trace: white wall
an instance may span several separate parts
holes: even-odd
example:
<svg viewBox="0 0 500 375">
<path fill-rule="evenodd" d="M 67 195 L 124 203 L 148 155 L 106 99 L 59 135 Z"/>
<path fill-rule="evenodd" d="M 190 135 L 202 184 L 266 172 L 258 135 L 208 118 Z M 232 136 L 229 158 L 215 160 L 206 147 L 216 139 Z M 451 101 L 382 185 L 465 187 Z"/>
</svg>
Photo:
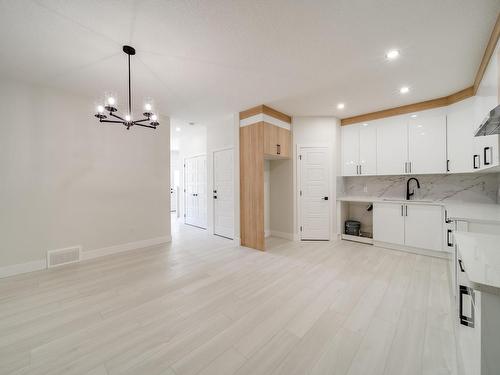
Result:
<svg viewBox="0 0 500 375">
<path fill-rule="evenodd" d="M 0 92 L 1 135 L 0 140 L 0 267 L 4 266 L 45 260 L 47 250 L 79 245 L 86 251 L 148 239 L 170 236 L 169 147 L 169 118 L 161 118 L 161 126 L 156 130 L 132 127 L 129 131 L 120 126 L 100 125 L 92 114 L 93 100 L 66 93 L 19 83 L 2 81 Z"/>
<path fill-rule="evenodd" d="M 331 209 L 330 213 L 331 221 L 331 239 L 335 239 L 338 232 L 336 216 L 336 206 L 337 176 L 340 169 L 340 120 L 333 117 L 293 117 L 292 121 L 293 139 L 293 172 L 294 216 L 294 235 L 297 240 L 299 232 L 298 208 L 297 153 L 298 146 L 323 146 L 328 147 L 331 151 L 330 194 L 330 199 Z"/>
</svg>

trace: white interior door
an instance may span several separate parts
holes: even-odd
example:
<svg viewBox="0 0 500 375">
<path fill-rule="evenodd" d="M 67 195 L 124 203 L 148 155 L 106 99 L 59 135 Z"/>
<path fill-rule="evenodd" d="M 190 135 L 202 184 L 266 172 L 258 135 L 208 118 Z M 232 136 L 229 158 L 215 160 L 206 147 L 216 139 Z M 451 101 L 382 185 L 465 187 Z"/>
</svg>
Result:
<svg viewBox="0 0 500 375">
<path fill-rule="evenodd" d="M 299 194 L 300 204 L 300 236 L 301 240 L 330 240 L 330 205 L 329 196 L 330 192 L 329 181 L 330 172 L 329 169 L 329 152 L 328 148 L 320 147 L 302 147 L 300 150 L 300 190 Z"/>
<path fill-rule="evenodd" d="M 214 172 L 213 194 L 214 202 L 214 234 L 232 239 L 234 235 L 234 154 L 233 149 L 229 149 L 214 152 L 213 166 Z"/>
<path fill-rule="evenodd" d="M 207 220 L 207 188 L 206 155 L 201 156 L 186 158 L 184 166 L 185 170 L 185 223 L 191 225 L 197 226 L 205 229 Z"/>
</svg>

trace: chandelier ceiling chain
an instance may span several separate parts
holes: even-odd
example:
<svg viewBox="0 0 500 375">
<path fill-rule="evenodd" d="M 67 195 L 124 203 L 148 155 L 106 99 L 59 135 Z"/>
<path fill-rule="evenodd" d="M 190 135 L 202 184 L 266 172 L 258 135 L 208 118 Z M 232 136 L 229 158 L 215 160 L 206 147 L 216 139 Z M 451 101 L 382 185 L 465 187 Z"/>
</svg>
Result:
<svg viewBox="0 0 500 375">
<path fill-rule="evenodd" d="M 145 118 L 138 120 L 132 120 L 132 106 L 131 83 L 131 79 L 130 58 L 136 53 L 133 47 L 125 45 L 123 48 L 123 52 L 127 54 L 128 64 L 128 112 L 124 117 L 118 116 L 118 110 L 116 106 L 116 98 L 111 94 L 106 96 L 104 105 L 100 104 L 97 105 L 97 112 L 95 115 L 99 120 L 100 123 L 122 124 L 129 130 L 131 126 L 135 125 L 155 129 L 159 126 L 158 117 L 152 110 L 152 105 L 151 101 L 146 101 L 144 108 L 145 112 L 142 114 Z M 110 118 L 115 118 L 111 121 L 105 113 L 106 110 Z"/>
</svg>

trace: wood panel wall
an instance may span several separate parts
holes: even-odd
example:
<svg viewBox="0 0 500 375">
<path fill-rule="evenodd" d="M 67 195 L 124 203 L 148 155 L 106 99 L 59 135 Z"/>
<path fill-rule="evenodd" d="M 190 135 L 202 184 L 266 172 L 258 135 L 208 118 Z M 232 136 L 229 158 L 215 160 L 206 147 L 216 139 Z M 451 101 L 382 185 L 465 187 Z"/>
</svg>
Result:
<svg viewBox="0 0 500 375">
<path fill-rule="evenodd" d="M 240 128 L 240 221 L 241 245 L 260 250 L 265 250 L 264 222 L 264 142 L 262 142 L 264 135 L 264 122 L 258 123 Z"/>
</svg>

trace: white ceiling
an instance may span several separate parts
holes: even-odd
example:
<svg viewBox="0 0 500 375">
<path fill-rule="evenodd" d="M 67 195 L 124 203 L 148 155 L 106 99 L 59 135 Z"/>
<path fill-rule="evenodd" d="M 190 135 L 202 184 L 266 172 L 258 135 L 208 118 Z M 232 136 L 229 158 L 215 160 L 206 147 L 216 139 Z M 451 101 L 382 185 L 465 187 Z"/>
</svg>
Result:
<svg viewBox="0 0 500 375">
<path fill-rule="evenodd" d="M 115 91 L 124 99 L 126 83 L 126 59 L 120 48 L 124 44 L 132 44 L 139 52 L 133 60 L 133 86 L 136 102 L 147 96 L 153 96 L 159 109 L 163 114 L 194 121 L 219 114 L 239 111 L 254 105 L 265 103 L 292 115 L 332 115 L 344 117 L 446 95 L 471 85 L 500 7 L 499 0 L 233 0 L 112 0 L 2 0 L 0 4 L 0 75 L 75 92 L 97 99 L 105 91 Z M 384 53 L 390 48 L 400 48 L 402 57 L 394 62 L 385 62 Z M 403 84 L 411 87 L 410 93 L 403 96 L 397 91 Z M 336 110 L 336 104 L 341 101 L 347 104 L 343 111 Z"/>
</svg>

